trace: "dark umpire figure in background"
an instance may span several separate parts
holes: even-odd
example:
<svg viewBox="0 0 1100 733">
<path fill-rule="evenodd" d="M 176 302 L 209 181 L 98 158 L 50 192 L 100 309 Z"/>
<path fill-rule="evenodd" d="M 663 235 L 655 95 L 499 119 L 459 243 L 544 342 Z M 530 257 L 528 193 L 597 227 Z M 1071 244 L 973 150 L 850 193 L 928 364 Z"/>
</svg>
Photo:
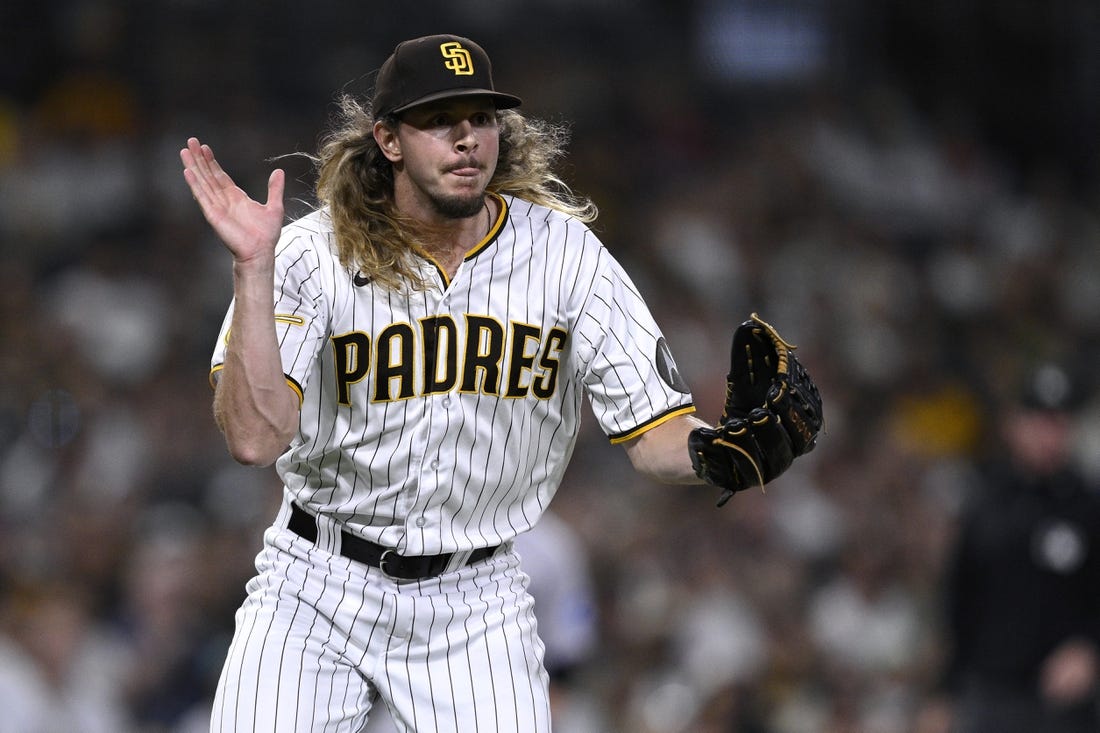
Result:
<svg viewBox="0 0 1100 733">
<path fill-rule="evenodd" d="M 944 678 L 953 733 L 1096 733 L 1100 728 L 1097 712 L 1098 652 L 1100 648 L 1100 489 L 1086 481 L 1073 452 L 1077 412 L 1085 400 L 1079 387 L 1062 368 L 1047 364 L 1032 372 L 1016 403 L 1008 406 L 1000 420 L 1003 438 L 961 518 L 956 545 L 945 578 L 946 622 L 951 645 Z"/>
</svg>

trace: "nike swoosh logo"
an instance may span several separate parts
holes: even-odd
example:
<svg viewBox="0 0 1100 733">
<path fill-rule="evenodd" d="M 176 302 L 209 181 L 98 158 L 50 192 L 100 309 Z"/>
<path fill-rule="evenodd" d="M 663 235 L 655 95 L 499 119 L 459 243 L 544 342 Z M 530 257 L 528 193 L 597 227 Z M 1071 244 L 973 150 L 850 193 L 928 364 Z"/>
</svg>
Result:
<svg viewBox="0 0 1100 733">
<path fill-rule="evenodd" d="M 365 276 L 362 273 L 358 272 L 353 276 L 353 284 L 358 287 L 362 287 L 368 285 L 372 280 L 372 278 Z"/>
</svg>

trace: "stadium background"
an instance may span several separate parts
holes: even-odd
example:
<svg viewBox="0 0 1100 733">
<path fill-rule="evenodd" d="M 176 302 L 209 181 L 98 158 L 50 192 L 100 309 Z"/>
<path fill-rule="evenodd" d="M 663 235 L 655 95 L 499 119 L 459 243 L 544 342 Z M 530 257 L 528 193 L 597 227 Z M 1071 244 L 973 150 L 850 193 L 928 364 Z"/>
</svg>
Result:
<svg viewBox="0 0 1100 733">
<path fill-rule="evenodd" d="M 564 177 L 602 206 L 597 232 L 633 274 L 661 321 L 706 418 L 719 411 L 730 328 L 755 309 L 782 328 L 821 384 L 829 422 L 819 449 L 763 494 L 748 492 L 717 512 L 710 495 L 642 482 L 589 423 L 554 509 L 581 541 L 597 604 L 593 644 L 562 683 L 563 720 L 602 721 L 608 731 L 904 732 L 934 688 L 943 642 L 936 615 L 940 563 L 994 414 L 1022 372 L 1041 359 L 1063 360 L 1094 386 L 1100 332 L 1100 7 L 1091 1 L 797 0 L 488 0 L 416 3 L 410 12 L 347 2 L 13 0 L 0 7 L 0 691 L 7 731 L 41 711 L 81 722 L 69 731 L 200 731 L 245 578 L 279 493 L 272 472 L 233 465 L 212 423 L 206 374 L 210 350 L 230 293 L 228 259 L 187 194 L 176 153 L 190 134 L 209 142 L 247 190 L 259 194 L 276 155 L 314 149 L 339 91 L 363 92 L 395 41 L 422 33 L 453 32 L 477 38 L 493 56 L 498 86 L 523 95 L 526 113 L 569 123 L 574 133 Z M 1100 414 L 1091 406 L 1081 420 L 1079 460 L 1100 477 Z M 310 170 L 301 158 L 287 158 L 294 214 L 308 207 Z"/>
</svg>

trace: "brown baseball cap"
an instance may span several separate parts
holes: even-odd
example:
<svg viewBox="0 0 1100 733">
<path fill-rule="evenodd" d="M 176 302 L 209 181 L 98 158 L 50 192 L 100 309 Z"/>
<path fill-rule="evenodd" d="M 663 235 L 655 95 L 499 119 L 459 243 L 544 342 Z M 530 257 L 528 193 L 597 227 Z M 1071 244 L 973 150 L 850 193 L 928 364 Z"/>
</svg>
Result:
<svg viewBox="0 0 1100 733">
<path fill-rule="evenodd" d="M 493 99 L 498 109 L 514 108 L 521 104 L 520 97 L 495 91 L 490 60 L 483 48 L 467 38 L 445 34 L 420 37 L 399 43 L 380 69 L 376 79 L 373 102 L 373 112 L 376 119 L 403 111 L 420 104 L 452 97 L 485 95 Z"/>
</svg>

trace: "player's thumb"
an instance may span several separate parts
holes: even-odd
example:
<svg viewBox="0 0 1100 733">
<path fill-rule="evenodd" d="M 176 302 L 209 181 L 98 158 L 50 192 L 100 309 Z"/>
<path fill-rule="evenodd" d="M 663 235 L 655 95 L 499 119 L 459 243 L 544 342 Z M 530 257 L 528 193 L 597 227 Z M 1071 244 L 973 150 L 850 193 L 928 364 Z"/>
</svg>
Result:
<svg viewBox="0 0 1100 733">
<path fill-rule="evenodd" d="M 273 170 L 269 177 L 268 186 L 267 205 L 282 207 L 285 187 L 285 174 L 283 170 L 278 168 Z"/>
</svg>

